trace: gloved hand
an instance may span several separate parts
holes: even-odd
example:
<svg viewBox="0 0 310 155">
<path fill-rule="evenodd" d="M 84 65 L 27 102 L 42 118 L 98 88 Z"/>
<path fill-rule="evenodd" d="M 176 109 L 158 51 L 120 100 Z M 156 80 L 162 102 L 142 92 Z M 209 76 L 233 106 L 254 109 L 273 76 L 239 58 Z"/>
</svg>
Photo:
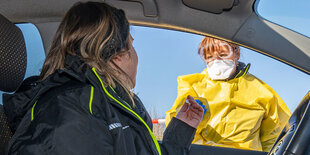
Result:
<svg viewBox="0 0 310 155">
<path fill-rule="evenodd" d="M 207 108 L 205 106 L 200 100 L 196 99 L 195 101 L 204 109 L 203 118 L 205 114 L 207 112 Z"/>
</svg>

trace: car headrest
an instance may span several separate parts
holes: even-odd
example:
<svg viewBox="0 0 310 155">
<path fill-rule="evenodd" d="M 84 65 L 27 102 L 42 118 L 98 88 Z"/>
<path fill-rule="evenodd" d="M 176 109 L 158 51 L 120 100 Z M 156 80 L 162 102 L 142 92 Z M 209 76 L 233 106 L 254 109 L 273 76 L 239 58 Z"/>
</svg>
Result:
<svg viewBox="0 0 310 155">
<path fill-rule="evenodd" d="M 0 14 L 0 91 L 12 92 L 16 90 L 22 82 L 25 75 L 27 63 L 27 59 L 26 48 L 24 38 L 22 33 L 20 29 L 3 16 Z"/>
</svg>

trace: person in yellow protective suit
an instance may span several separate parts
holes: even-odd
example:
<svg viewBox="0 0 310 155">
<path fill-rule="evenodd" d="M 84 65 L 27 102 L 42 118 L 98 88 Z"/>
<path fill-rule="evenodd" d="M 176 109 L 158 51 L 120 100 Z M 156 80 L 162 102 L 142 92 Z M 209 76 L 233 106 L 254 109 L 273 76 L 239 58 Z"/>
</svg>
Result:
<svg viewBox="0 0 310 155">
<path fill-rule="evenodd" d="M 198 127 L 193 143 L 205 145 L 219 146 L 268 152 L 272 147 L 278 136 L 291 115 L 290 111 L 278 94 L 269 86 L 261 80 L 248 72 L 250 64 L 246 65 L 242 62 L 238 62 L 240 55 L 240 47 L 236 45 L 212 38 L 205 37 L 202 41 L 198 52 L 207 65 L 207 68 L 200 73 L 181 76 L 178 77 L 178 92 L 177 97 L 173 106 L 170 110 L 166 112 L 166 125 L 174 117 L 182 106 L 187 95 L 195 97 L 202 97 L 206 99 L 209 105 L 211 116 L 205 115 L 203 119 Z"/>
</svg>

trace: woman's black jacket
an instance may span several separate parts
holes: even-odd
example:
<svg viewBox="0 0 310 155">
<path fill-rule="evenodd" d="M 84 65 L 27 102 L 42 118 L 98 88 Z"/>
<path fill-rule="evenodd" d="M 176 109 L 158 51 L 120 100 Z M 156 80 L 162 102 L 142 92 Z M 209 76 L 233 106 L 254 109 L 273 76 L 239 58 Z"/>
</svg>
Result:
<svg viewBox="0 0 310 155">
<path fill-rule="evenodd" d="M 81 62 L 74 58 L 67 60 L 67 64 L 69 63 L 70 69 L 57 71 L 46 79 L 27 91 L 4 95 L 4 107 L 11 128 L 14 134 L 7 147 L 6 154 L 15 154 L 48 155 L 52 154 L 77 155 L 107 155 L 111 154 L 120 155 L 138 155 L 159 154 L 159 151 L 147 127 L 152 130 L 151 119 L 138 97 L 134 97 L 135 103 L 134 107 L 128 98 L 119 86 L 115 89 L 108 86 L 103 86 L 96 74 L 92 69 L 86 66 L 80 69 Z M 174 118 L 165 131 L 163 140 L 158 146 L 162 154 L 182 155 L 187 154 L 196 130 L 178 119 Z M 133 114 L 134 111 L 137 115 Z"/>
</svg>

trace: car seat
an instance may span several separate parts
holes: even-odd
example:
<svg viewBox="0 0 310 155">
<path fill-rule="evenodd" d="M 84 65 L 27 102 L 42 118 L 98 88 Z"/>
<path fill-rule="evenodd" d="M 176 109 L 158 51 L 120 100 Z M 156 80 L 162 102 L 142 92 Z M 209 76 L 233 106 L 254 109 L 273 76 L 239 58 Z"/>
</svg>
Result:
<svg viewBox="0 0 310 155">
<path fill-rule="evenodd" d="M 25 75 L 27 64 L 27 56 L 25 43 L 23 35 L 20 29 L 3 16 L 0 13 L 0 90 L 6 92 L 13 92 L 19 87 L 22 82 Z M 11 139 L 12 133 L 8 125 L 7 118 L 2 105 L 0 105 L 0 154 L 3 154 L 4 149 L 7 143 Z"/>
</svg>

